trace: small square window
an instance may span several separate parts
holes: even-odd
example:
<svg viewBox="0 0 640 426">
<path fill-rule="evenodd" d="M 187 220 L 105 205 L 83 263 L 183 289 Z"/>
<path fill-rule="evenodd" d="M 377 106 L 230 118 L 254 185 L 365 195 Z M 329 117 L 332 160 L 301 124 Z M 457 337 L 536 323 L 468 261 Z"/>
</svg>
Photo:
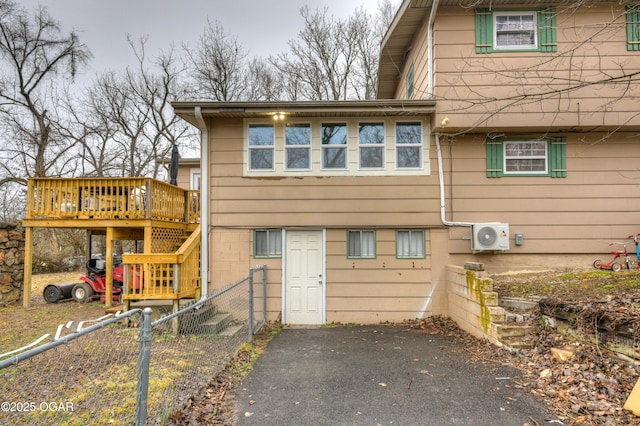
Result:
<svg viewBox="0 0 640 426">
<path fill-rule="evenodd" d="M 375 258 L 376 254 L 375 231 L 369 230 L 349 230 L 347 233 L 347 241 L 348 249 L 347 258 Z"/>
<path fill-rule="evenodd" d="M 496 12 L 494 15 L 494 49 L 537 49 L 537 16 L 536 12 Z"/>
<path fill-rule="evenodd" d="M 258 258 L 259 257 L 264 258 L 275 257 L 277 258 L 282 256 L 282 233 L 280 229 L 263 229 L 263 230 L 254 230 L 254 257 Z"/>
<path fill-rule="evenodd" d="M 396 256 L 399 258 L 425 258 L 425 235 L 423 230 L 404 230 L 402 231 L 397 231 L 396 236 Z"/>
<path fill-rule="evenodd" d="M 504 174 L 548 174 L 547 166 L 548 162 L 547 155 L 547 140 L 543 141 L 503 141 L 504 157 Z"/>
</svg>

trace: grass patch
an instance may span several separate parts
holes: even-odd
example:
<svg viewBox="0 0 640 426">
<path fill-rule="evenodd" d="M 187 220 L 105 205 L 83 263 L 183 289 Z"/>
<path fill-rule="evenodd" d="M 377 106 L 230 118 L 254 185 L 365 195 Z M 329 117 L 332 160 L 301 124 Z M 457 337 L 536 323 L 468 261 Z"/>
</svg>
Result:
<svg viewBox="0 0 640 426">
<path fill-rule="evenodd" d="M 603 270 L 596 270 L 592 271 L 580 271 L 567 273 L 549 272 L 535 274 L 507 275 L 493 276 L 494 288 L 501 296 L 514 297 L 545 297 L 560 298 L 566 300 L 600 300 L 608 296 L 620 295 L 637 291 L 640 287 L 640 270 L 625 270 L 618 272 Z"/>
</svg>

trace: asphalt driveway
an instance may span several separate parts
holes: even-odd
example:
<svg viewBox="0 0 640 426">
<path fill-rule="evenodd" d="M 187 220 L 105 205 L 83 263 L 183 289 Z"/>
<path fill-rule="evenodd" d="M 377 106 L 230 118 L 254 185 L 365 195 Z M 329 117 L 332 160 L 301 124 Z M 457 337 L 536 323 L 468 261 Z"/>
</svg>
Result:
<svg viewBox="0 0 640 426">
<path fill-rule="evenodd" d="M 240 425 L 438 425 L 509 426 L 561 424 L 540 399 L 515 385 L 519 371 L 508 367 L 475 363 L 461 344 L 446 336 L 425 334 L 398 326 L 325 327 L 314 329 L 285 329 L 272 340 L 236 393 L 236 423 Z"/>
</svg>

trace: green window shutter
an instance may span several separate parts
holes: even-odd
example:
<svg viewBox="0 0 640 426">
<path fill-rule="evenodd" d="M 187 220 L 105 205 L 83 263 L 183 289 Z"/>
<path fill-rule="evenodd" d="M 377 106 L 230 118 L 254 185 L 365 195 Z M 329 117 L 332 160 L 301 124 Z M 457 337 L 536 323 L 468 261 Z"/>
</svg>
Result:
<svg viewBox="0 0 640 426">
<path fill-rule="evenodd" d="M 626 7 L 626 19 L 627 41 L 627 51 L 640 51 L 640 5 L 632 5 Z"/>
<path fill-rule="evenodd" d="M 487 169 L 486 173 L 488 178 L 497 178 L 503 176 L 503 144 L 501 140 L 486 140 L 486 155 Z"/>
<path fill-rule="evenodd" d="M 552 6 L 548 7 L 544 7 L 539 10 L 538 19 L 538 36 L 539 50 L 542 52 L 557 52 L 557 38 L 556 15 L 556 9 Z"/>
<path fill-rule="evenodd" d="M 554 137 L 548 139 L 549 143 L 549 158 L 550 176 L 554 178 L 563 178 L 567 176 L 566 163 L 566 138 L 562 137 Z"/>
<path fill-rule="evenodd" d="M 492 51 L 493 45 L 493 19 L 492 12 L 486 8 L 479 8 L 475 10 L 475 33 L 476 53 L 488 53 Z"/>
</svg>

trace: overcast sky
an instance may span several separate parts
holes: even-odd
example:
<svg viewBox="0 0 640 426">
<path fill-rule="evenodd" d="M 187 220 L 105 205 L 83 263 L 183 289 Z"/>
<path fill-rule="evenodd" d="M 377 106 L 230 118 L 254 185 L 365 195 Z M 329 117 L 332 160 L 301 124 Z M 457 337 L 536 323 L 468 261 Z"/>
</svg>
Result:
<svg viewBox="0 0 640 426">
<path fill-rule="evenodd" d="M 147 53 L 154 54 L 161 48 L 166 49 L 173 44 L 178 52 L 184 42 L 194 47 L 207 24 L 207 19 L 220 22 L 227 33 L 237 36 L 239 43 L 249 52 L 249 57 L 266 56 L 288 50 L 287 41 L 296 37 L 303 24 L 299 11 L 307 3 L 312 10 L 328 7 L 330 14 L 337 18 L 346 18 L 362 5 L 372 14 L 377 12 L 378 0 L 154 0 L 16 0 L 25 8 L 32 10 L 40 4 L 46 6 L 53 18 L 60 22 L 65 33 L 74 30 L 95 55 L 86 76 L 91 80 L 95 73 L 110 68 L 117 70 L 122 69 L 134 59 L 126 39 L 126 33 L 131 34 L 136 41 L 141 36 L 148 36 Z"/>
</svg>

